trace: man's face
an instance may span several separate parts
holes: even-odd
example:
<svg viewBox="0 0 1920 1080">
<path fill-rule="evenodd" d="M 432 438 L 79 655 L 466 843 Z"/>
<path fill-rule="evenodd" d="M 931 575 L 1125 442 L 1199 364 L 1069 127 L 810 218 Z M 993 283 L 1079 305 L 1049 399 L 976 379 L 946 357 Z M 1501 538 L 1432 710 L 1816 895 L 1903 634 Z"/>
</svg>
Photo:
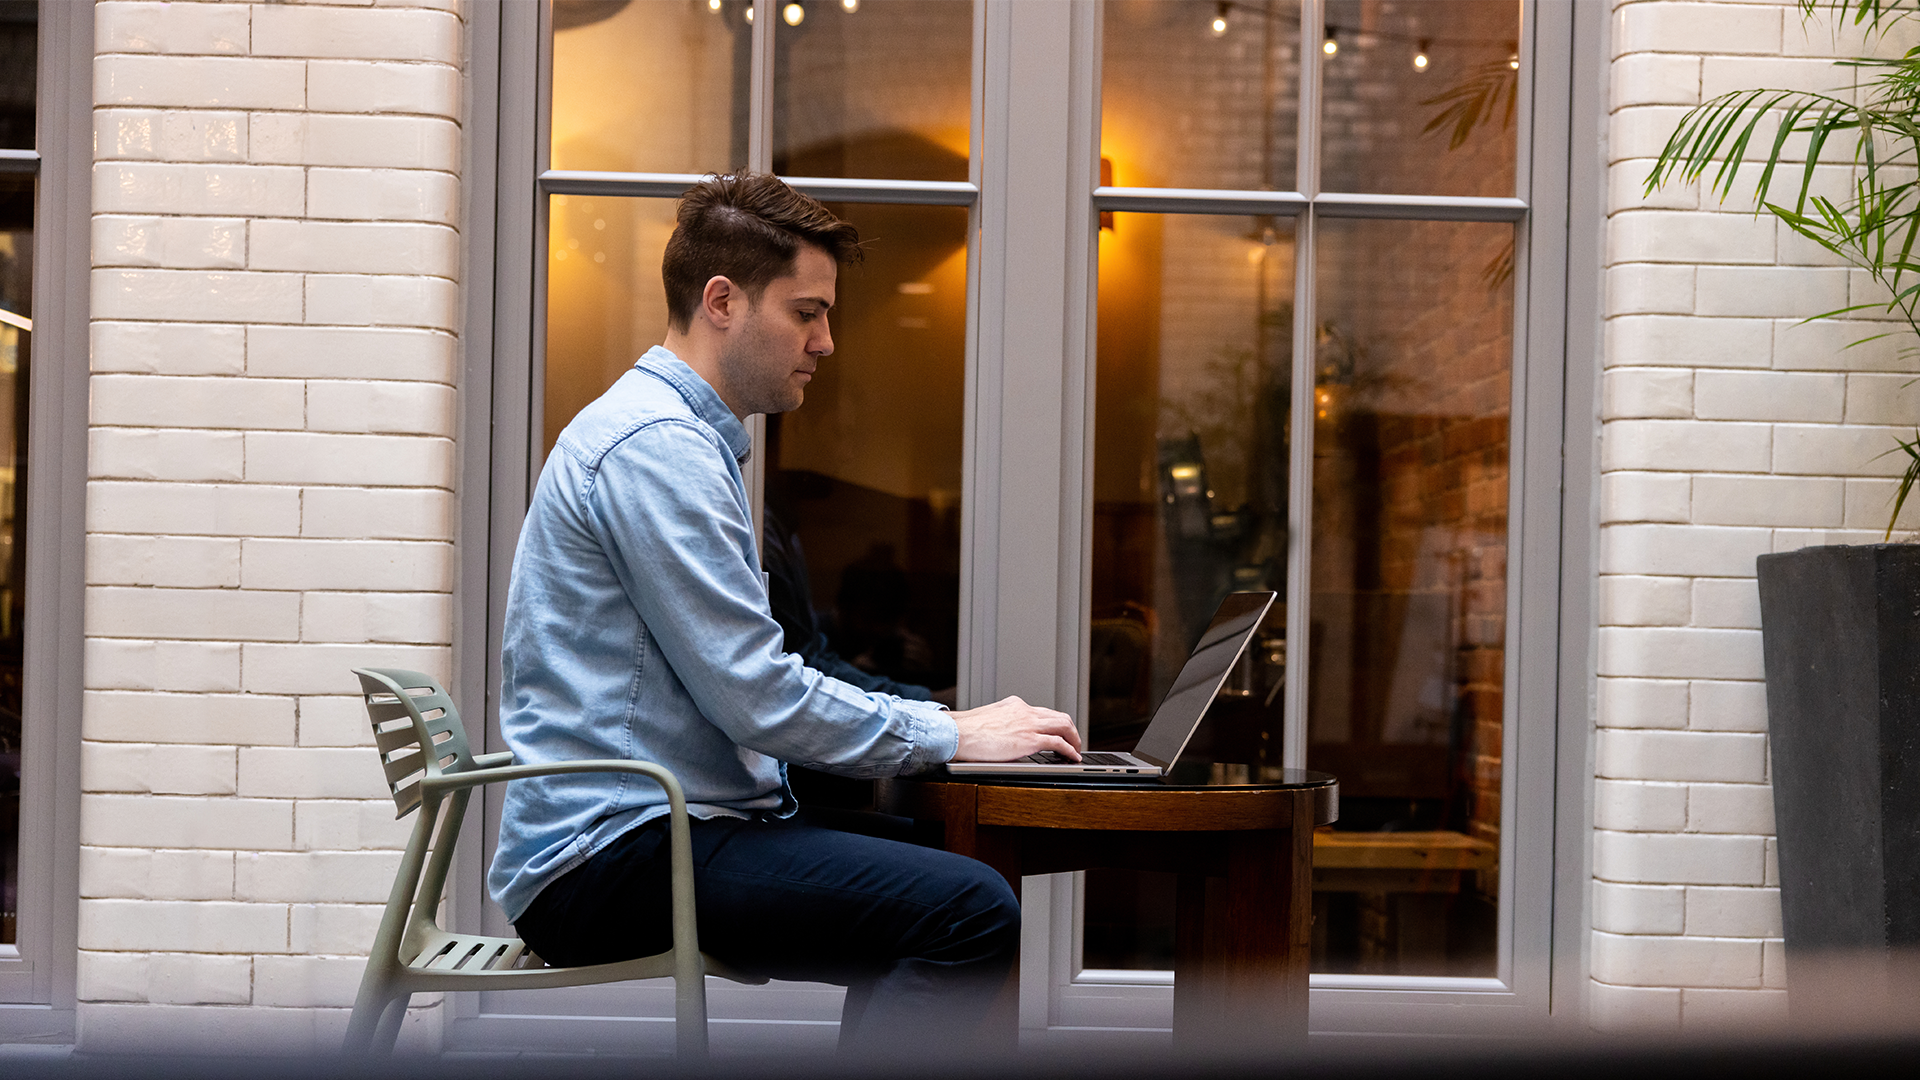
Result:
<svg viewBox="0 0 1920 1080">
<path fill-rule="evenodd" d="M 834 351 L 826 314 L 834 303 L 838 264 L 827 252 L 813 245 L 801 245 L 792 273 L 772 280 L 761 295 L 727 331 L 720 363 L 727 404 L 736 414 L 781 413 L 798 408 L 820 359 Z"/>
</svg>

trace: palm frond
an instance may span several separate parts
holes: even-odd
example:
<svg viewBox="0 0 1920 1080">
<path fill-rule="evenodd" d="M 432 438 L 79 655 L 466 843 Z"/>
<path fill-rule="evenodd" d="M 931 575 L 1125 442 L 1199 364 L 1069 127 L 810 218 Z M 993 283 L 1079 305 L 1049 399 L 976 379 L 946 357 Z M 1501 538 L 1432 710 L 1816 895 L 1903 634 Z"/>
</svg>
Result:
<svg viewBox="0 0 1920 1080">
<path fill-rule="evenodd" d="M 1895 496 L 1893 508 L 1882 540 L 1890 540 L 1892 532 L 1906 501 L 1916 482 L 1920 480 L 1920 429 L 1916 429 L 1913 440 L 1895 439 L 1897 448 L 1878 456 L 1882 457 L 1895 453 L 1904 453 L 1908 459 Z"/>
<path fill-rule="evenodd" d="M 1732 196 L 1743 170 L 1756 164 L 1760 171 L 1753 194 L 1755 213 L 1766 211 L 1796 234 L 1871 277 L 1882 293 L 1809 318 L 1807 322 L 1872 312 L 1898 319 L 1905 329 L 1865 336 L 1848 348 L 1895 333 L 1920 339 L 1920 185 L 1913 177 L 1920 168 L 1920 46 L 1895 57 L 1863 56 L 1837 62 L 1852 82 L 1852 95 L 1762 88 L 1725 93 L 1688 110 L 1677 123 L 1645 179 L 1648 193 L 1672 181 L 1701 182 L 1723 201 Z M 1802 16 L 1813 17 L 1824 8 L 1882 42 L 1893 25 L 1920 16 L 1920 0 L 1798 0 Z M 1920 476 L 1920 431 L 1910 440 L 1899 439 L 1887 454 L 1904 453 L 1908 459 L 1888 522 L 1887 537 Z M 1818 193 L 1820 165 L 1850 165 L 1855 178 L 1846 195 Z M 1774 197 L 1775 187 L 1792 187 L 1792 197 Z"/>
</svg>

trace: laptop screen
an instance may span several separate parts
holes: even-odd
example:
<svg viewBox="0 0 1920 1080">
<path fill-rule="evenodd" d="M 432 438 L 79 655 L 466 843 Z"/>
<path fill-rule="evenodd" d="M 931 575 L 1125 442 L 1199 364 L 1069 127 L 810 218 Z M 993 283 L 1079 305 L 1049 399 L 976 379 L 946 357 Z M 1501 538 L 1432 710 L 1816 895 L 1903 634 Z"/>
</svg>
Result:
<svg viewBox="0 0 1920 1080">
<path fill-rule="evenodd" d="M 1233 666 L 1277 597 L 1272 591 L 1231 593 L 1223 600 L 1133 751 L 1134 755 L 1163 768 L 1169 767 L 1190 739 Z"/>
</svg>

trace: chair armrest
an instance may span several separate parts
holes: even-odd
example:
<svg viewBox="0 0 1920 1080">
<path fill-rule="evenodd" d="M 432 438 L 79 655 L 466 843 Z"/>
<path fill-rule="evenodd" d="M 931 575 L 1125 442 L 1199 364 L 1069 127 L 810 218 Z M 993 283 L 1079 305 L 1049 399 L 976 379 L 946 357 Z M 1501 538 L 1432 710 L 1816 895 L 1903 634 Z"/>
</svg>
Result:
<svg viewBox="0 0 1920 1080">
<path fill-rule="evenodd" d="M 420 781 L 422 790 L 440 793 L 487 784 L 541 776 L 599 772 L 626 772 L 644 775 L 661 782 L 675 792 L 678 788 L 677 780 L 667 768 L 650 762 L 609 759 L 585 759 L 534 765 L 504 765 L 451 774 L 423 777 Z"/>
<path fill-rule="evenodd" d="M 446 793 L 497 782 L 540 776 L 601 772 L 621 772 L 647 776 L 660 784 L 669 802 L 669 838 L 673 916 L 674 953 L 683 958 L 698 957 L 690 822 L 683 789 L 670 769 L 651 762 L 608 759 L 590 759 L 535 765 L 505 765 L 445 775 L 423 777 L 419 782 L 422 795 L 436 799 Z M 688 970 L 697 974 L 697 960 L 686 960 L 695 966 Z"/>
<path fill-rule="evenodd" d="M 473 759 L 476 766 L 483 769 L 491 769 L 513 764 L 514 755 L 512 751 L 503 751 L 497 753 L 477 755 Z"/>
</svg>

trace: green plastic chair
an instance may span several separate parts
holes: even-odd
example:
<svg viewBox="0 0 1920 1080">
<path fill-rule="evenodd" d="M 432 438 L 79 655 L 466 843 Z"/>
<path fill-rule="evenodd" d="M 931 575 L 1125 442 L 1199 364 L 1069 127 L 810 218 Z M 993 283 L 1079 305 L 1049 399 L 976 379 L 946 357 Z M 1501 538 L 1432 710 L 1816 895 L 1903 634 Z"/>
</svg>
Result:
<svg viewBox="0 0 1920 1080">
<path fill-rule="evenodd" d="M 582 760 L 539 765 L 513 765 L 511 753 L 472 756 L 456 707 L 442 686 L 425 674 L 395 669 L 357 669 L 385 776 L 400 817 L 421 809 L 404 854 L 355 1001 L 344 1048 L 350 1054 L 391 1053 L 410 997 L 417 992 L 561 987 L 670 976 L 676 981 L 676 1044 L 680 1057 L 703 1058 L 707 1049 L 705 974 L 757 985 L 768 980 L 736 973 L 698 951 L 690 835 L 683 791 L 669 769 L 646 761 Z M 673 948 L 657 955 L 613 963 L 576 967 L 549 967 L 516 938 L 449 933 L 434 921 L 471 791 L 477 786 L 528 777 L 602 771 L 640 774 L 662 785 L 669 800 Z"/>
</svg>

